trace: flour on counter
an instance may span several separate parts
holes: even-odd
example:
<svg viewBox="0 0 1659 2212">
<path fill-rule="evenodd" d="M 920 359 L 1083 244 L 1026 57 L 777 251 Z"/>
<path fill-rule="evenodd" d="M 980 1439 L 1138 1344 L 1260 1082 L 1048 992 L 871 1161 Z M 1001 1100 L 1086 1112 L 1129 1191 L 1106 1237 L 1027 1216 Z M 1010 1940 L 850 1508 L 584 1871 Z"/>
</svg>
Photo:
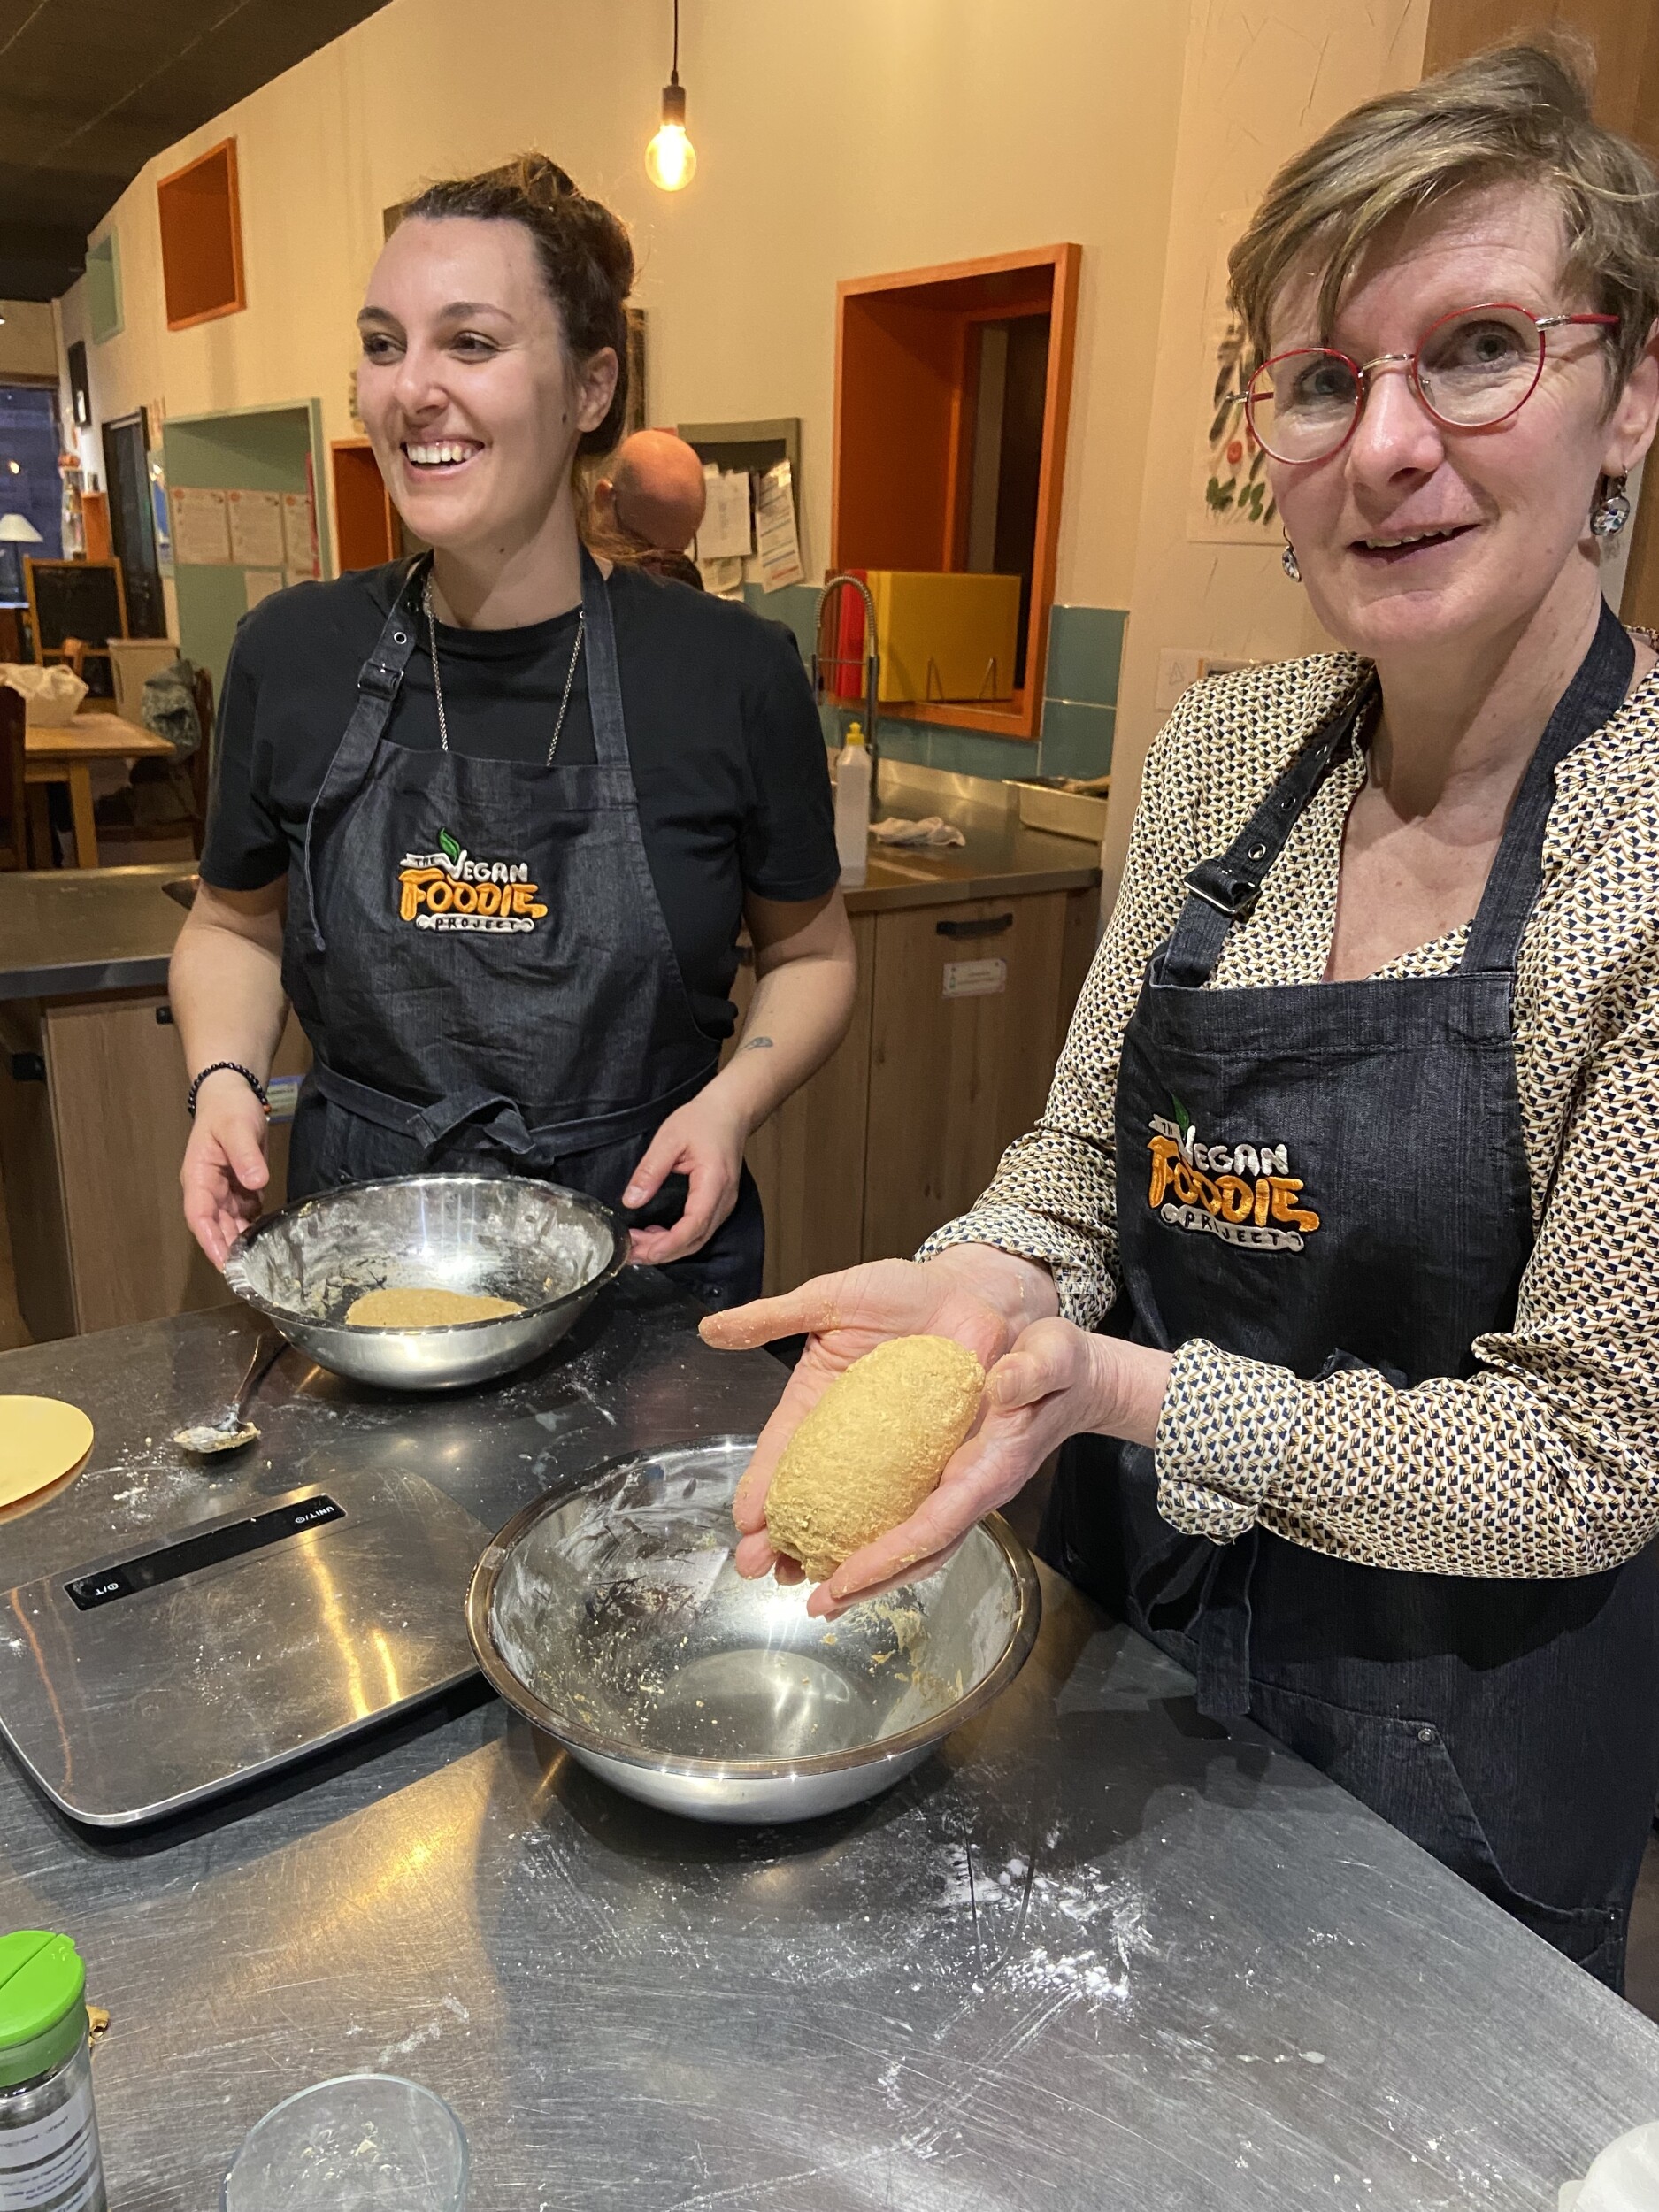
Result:
<svg viewBox="0 0 1659 2212">
<path fill-rule="evenodd" d="M 1156 1953 L 1146 1920 L 1144 1898 L 1133 1882 L 1087 1863 L 1054 1874 L 1034 1871 L 1025 1857 L 1015 1854 L 999 1868 L 979 1862 L 970 1845 L 949 1847 L 938 1907 L 941 1911 L 971 1913 L 987 1971 L 1003 1970 L 1015 1986 L 1045 1993 L 1079 1996 L 1090 2004 L 1123 2004 L 1129 1996 L 1132 1960 Z"/>
<path fill-rule="evenodd" d="M 388 2045 L 378 2055 L 377 2068 L 383 2071 L 394 2058 L 409 2056 L 424 2045 L 441 2039 L 445 2024 L 442 2019 L 434 2018 L 422 2024 L 400 2040 Z M 437 2000 L 442 2009 L 463 2024 L 470 2019 L 469 2010 L 453 1996 L 446 1995 Z"/>
</svg>

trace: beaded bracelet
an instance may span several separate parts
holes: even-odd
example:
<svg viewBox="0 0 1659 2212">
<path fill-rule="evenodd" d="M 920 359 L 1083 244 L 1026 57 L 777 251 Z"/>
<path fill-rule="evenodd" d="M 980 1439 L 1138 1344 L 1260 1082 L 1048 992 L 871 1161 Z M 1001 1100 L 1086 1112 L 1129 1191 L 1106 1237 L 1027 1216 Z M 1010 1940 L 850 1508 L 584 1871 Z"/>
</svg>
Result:
<svg viewBox="0 0 1659 2212">
<path fill-rule="evenodd" d="M 265 1086 L 250 1069 L 239 1063 L 227 1060 L 208 1064 L 196 1074 L 189 1086 L 187 1096 L 187 1110 L 190 1119 L 195 1118 L 198 1094 L 203 1084 L 209 1076 L 221 1071 L 234 1071 L 242 1077 L 251 1087 L 267 1117 L 271 1111 L 268 1094 Z"/>
</svg>

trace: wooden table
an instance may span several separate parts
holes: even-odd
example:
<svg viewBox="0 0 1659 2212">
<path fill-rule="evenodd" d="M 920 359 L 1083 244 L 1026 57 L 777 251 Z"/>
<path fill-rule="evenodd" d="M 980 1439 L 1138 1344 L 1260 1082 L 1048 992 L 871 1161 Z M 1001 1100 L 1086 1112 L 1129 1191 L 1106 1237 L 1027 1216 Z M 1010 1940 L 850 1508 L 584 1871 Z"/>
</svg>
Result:
<svg viewBox="0 0 1659 2212">
<path fill-rule="evenodd" d="M 31 802 L 31 826 L 38 842 L 50 853 L 50 839 L 45 822 L 44 786 L 65 782 L 69 787 L 75 841 L 75 865 L 84 869 L 99 865 L 90 772 L 94 762 L 174 757 L 174 748 L 165 740 L 113 714 L 82 710 L 67 726 L 27 727 L 25 784 L 42 790 L 37 816 Z"/>
</svg>

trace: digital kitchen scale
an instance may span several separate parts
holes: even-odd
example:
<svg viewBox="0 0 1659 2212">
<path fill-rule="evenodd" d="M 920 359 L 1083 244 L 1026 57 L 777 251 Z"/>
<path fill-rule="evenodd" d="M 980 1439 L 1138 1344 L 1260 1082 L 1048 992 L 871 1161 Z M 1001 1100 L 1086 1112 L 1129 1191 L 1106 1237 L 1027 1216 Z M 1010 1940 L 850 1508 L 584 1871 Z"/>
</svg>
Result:
<svg viewBox="0 0 1659 2212">
<path fill-rule="evenodd" d="M 0 1597 L 0 1733 L 44 1793 L 73 1819 L 117 1828 L 157 1819 L 334 1743 L 463 1681 L 476 1666 L 465 1627 L 465 1591 L 490 1533 L 444 1493 L 415 1474 L 332 1471 L 326 1482 L 250 1502 L 173 1538 L 134 1548 L 14 1587 Z"/>
</svg>

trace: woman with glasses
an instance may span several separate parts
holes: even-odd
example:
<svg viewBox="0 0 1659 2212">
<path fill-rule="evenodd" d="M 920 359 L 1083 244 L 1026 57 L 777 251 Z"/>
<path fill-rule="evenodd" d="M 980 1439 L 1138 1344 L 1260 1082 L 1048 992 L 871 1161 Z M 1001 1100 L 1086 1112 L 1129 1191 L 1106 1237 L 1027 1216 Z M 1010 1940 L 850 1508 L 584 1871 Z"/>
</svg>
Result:
<svg viewBox="0 0 1659 2212">
<path fill-rule="evenodd" d="M 818 1614 L 929 1567 L 1065 1444 L 1045 1544 L 1057 1565 L 1194 1671 L 1205 1714 L 1254 1718 L 1577 1961 L 1618 1986 L 1631 1900 L 1659 1787 L 1659 1212 L 1650 1194 L 1659 1134 L 1659 694 L 1655 650 L 1604 605 L 1599 562 L 1659 417 L 1659 200 L 1646 161 L 1592 121 L 1583 88 L 1552 52 L 1519 46 L 1356 110 L 1279 173 L 1230 264 L 1257 359 L 1245 405 L 1286 533 L 1285 565 L 1341 649 L 1208 680 L 1186 695 L 1149 757 L 1123 886 L 1038 1128 L 1010 1148 L 984 1197 L 910 1262 L 869 1266 L 706 1323 L 717 1343 L 814 1333 L 739 1499 L 744 1570 L 770 1569 L 763 1494 L 785 1439 L 829 1377 L 885 1337 L 941 1332 L 994 1361 L 982 1424 L 912 1520 L 845 1563 L 810 1602 Z"/>
</svg>

